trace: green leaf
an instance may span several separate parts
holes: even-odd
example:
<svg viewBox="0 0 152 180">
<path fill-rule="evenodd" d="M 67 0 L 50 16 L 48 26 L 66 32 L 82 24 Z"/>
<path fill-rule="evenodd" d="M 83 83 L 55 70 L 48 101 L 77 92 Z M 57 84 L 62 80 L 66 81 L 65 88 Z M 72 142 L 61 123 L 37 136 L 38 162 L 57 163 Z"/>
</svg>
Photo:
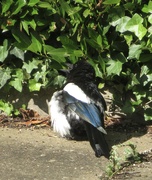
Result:
<svg viewBox="0 0 152 180">
<path fill-rule="evenodd" d="M 127 100 L 122 108 L 122 111 L 127 114 L 131 114 L 135 111 L 135 107 L 131 104 L 131 102 Z"/>
<path fill-rule="evenodd" d="M 121 0 L 104 0 L 103 3 L 104 4 L 110 5 L 111 4 L 116 4 L 120 3 Z"/>
<path fill-rule="evenodd" d="M 22 8 L 22 7 L 26 5 L 26 1 L 24 0 L 18 0 L 18 2 L 17 0 L 13 6 L 13 8 L 12 13 L 13 11 L 12 15 L 14 15 L 20 12 Z"/>
<path fill-rule="evenodd" d="M 27 33 L 29 36 L 29 30 L 31 26 L 34 31 L 36 29 L 36 25 L 35 20 L 30 18 L 27 18 L 25 19 L 22 21 L 21 20 L 21 24 L 22 24 L 24 29 Z"/>
<path fill-rule="evenodd" d="M 134 87 L 136 85 L 140 84 L 139 80 L 137 79 L 137 75 L 136 74 L 132 74 L 131 81 L 131 86 Z"/>
<path fill-rule="evenodd" d="M 38 52 L 41 53 L 42 49 L 42 45 L 43 43 L 38 33 L 33 31 L 32 33 L 31 31 L 31 39 L 32 43 L 31 44 L 28 48 L 28 50 L 29 50 L 36 53 Z"/>
<path fill-rule="evenodd" d="M 31 45 L 31 41 L 29 36 L 27 36 L 22 30 L 22 32 L 19 30 L 15 28 L 12 30 L 12 35 L 13 35 L 17 42 L 13 43 L 20 49 L 27 50 L 27 48 Z"/>
<path fill-rule="evenodd" d="M 25 61 L 22 68 L 26 70 L 28 74 L 29 73 L 30 74 L 31 73 L 33 69 L 37 69 L 38 67 L 39 62 L 40 63 L 38 60 L 34 59 L 33 60 L 28 62 L 27 64 Z"/>
<path fill-rule="evenodd" d="M 38 6 L 41 8 L 45 8 L 52 9 L 52 5 L 51 4 L 47 2 L 43 2 L 39 1 Z"/>
<path fill-rule="evenodd" d="M 122 8 L 118 6 L 114 7 L 116 8 L 112 8 L 112 9 L 108 15 L 108 20 L 111 25 L 114 26 L 118 25 L 121 20 L 121 18 L 125 16 L 125 14 Z"/>
<path fill-rule="evenodd" d="M 112 60 L 108 61 L 107 65 L 108 65 L 107 69 L 106 67 L 107 73 L 108 76 L 113 74 L 116 75 L 116 74 L 119 75 L 122 69 L 122 64 L 124 64 L 120 61 L 116 60 Z"/>
<path fill-rule="evenodd" d="M 21 92 L 22 90 L 23 76 L 24 78 L 22 69 L 18 69 L 17 68 L 16 73 L 17 74 L 13 75 L 12 74 L 13 80 L 12 80 L 8 83 L 18 91 Z"/>
<path fill-rule="evenodd" d="M 73 16 L 73 15 L 81 10 L 81 7 L 76 6 L 78 7 L 71 7 L 66 1 L 62 0 L 59 1 L 59 2 L 61 6 L 63 13 L 63 17 L 65 13 L 66 12 L 69 16 Z"/>
<path fill-rule="evenodd" d="M 152 1 L 149 1 L 148 5 L 145 4 L 143 8 L 142 9 L 143 12 L 148 13 L 152 13 Z"/>
<path fill-rule="evenodd" d="M 152 120 L 152 112 L 151 108 L 152 107 L 148 108 L 144 111 L 144 117 L 146 121 L 151 120 Z"/>
<path fill-rule="evenodd" d="M 10 73 L 11 74 L 10 68 L 9 70 L 8 66 L 6 69 L 0 69 L 0 88 L 2 88 L 11 77 Z"/>
<path fill-rule="evenodd" d="M 83 13 L 83 15 L 85 18 L 89 16 L 91 13 L 90 14 L 90 9 L 86 9 Z"/>
<path fill-rule="evenodd" d="M 65 57 L 69 57 L 71 55 L 69 54 L 68 54 L 67 50 L 66 50 L 63 48 L 53 48 L 52 46 L 46 45 L 44 47 L 47 52 L 48 55 L 49 53 L 50 57 L 51 55 L 53 59 L 59 62 L 65 62 L 65 60 L 66 62 Z"/>
<path fill-rule="evenodd" d="M 0 62 L 3 62 L 6 58 L 8 55 L 8 49 L 7 51 L 8 45 L 8 40 L 4 40 L 3 45 L 4 46 L 0 46 Z"/>
<path fill-rule="evenodd" d="M 142 45 L 138 45 L 134 44 L 130 46 L 129 50 L 129 54 L 128 59 L 135 59 L 133 58 L 139 59 L 140 55 L 142 51 Z"/>
<path fill-rule="evenodd" d="M 149 82 L 152 82 L 152 73 L 150 74 L 148 74 L 147 77 Z"/>
<path fill-rule="evenodd" d="M 125 39 L 127 44 L 128 44 L 129 47 L 133 39 L 133 36 L 131 34 L 127 34 L 127 32 L 124 36 Z"/>
<path fill-rule="evenodd" d="M 4 13 L 9 9 L 13 2 L 13 0 L 3 0 L 2 3 L 2 15 Z"/>
<path fill-rule="evenodd" d="M 14 47 L 10 52 L 10 54 L 12 54 L 18 58 L 24 61 L 24 52 L 20 49 L 19 49 L 16 47 Z"/>
<path fill-rule="evenodd" d="M 136 14 L 133 15 L 133 16 L 129 21 L 127 25 L 130 29 L 132 25 L 133 26 L 138 25 L 143 23 L 143 19 L 140 15 L 136 13 Z"/>
<path fill-rule="evenodd" d="M 108 67 L 106 68 L 107 72 L 107 75 L 111 75 L 112 74 L 116 75 L 120 75 L 120 71 L 121 73 L 123 63 L 126 62 L 126 59 L 124 55 L 120 53 L 114 55 L 113 56 L 111 60 L 107 62 Z"/>
<path fill-rule="evenodd" d="M 148 21 L 152 24 L 152 14 L 148 17 Z"/>
<path fill-rule="evenodd" d="M 54 85 L 57 86 L 62 87 L 65 80 L 65 77 L 59 75 L 55 77 L 53 83 L 54 81 Z"/>
<path fill-rule="evenodd" d="M 20 79 L 16 78 L 15 79 L 9 82 L 9 84 L 17 90 L 17 91 L 22 92 L 22 81 Z"/>
<path fill-rule="evenodd" d="M 126 25 L 126 30 L 133 32 L 140 40 L 144 37 L 147 32 L 147 29 L 143 26 L 142 22 L 143 24 L 143 18 L 137 14 L 134 14 L 132 18 L 130 19 Z"/>
<path fill-rule="evenodd" d="M 39 91 L 42 85 L 43 84 L 39 83 L 34 79 L 30 79 L 29 82 L 29 90 L 32 91 Z"/>
<path fill-rule="evenodd" d="M 102 47 L 102 38 L 100 34 L 97 38 L 97 42 L 100 47 Z"/>
<path fill-rule="evenodd" d="M 144 63 L 145 62 L 151 61 L 152 59 L 152 54 L 150 53 L 148 54 L 144 53 L 140 55 L 139 60 L 139 61 Z"/>
<path fill-rule="evenodd" d="M 39 2 L 39 0 L 29 0 L 28 6 L 33 6 Z"/>
<path fill-rule="evenodd" d="M 21 22 L 21 23 L 24 29 L 29 36 L 29 29 L 28 24 L 24 21 Z"/>
<path fill-rule="evenodd" d="M 149 70 L 149 68 L 145 65 L 144 64 L 141 68 L 140 77 L 142 77 L 144 75 L 148 74 Z"/>
<path fill-rule="evenodd" d="M 96 49 L 100 49 L 101 48 L 99 44 L 95 41 L 92 39 L 86 39 L 86 41 L 92 48 Z"/>
<path fill-rule="evenodd" d="M 68 37 L 66 36 L 60 36 L 59 38 L 61 42 L 66 48 L 74 50 L 78 48 L 78 45 L 75 43 L 77 42 L 75 42 Z"/>
<path fill-rule="evenodd" d="M 106 75 L 106 63 L 105 63 L 107 60 L 107 58 L 104 58 L 100 56 L 98 58 L 99 63 L 101 68 L 99 68 L 101 72 L 103 72 L 100 77 L 102 78 L 105 73 Z"/>
<path fill-rule="evenodd" d="M 0 109 L 6 113 L 7 115 L 11 115 L 11 113 L 13 110 L 13 106 L 9 103 L 6 102 L 2 100 L 0 100 Z"/>
<path fill-rule="evenodd" d="M 120 19 L 118 24 L 116 28 L 116 31 L 118 31 L 122 33 L 126 31 L 126 25 L 131 18 L 127 16 L 125 16 Z"/>
</svg>

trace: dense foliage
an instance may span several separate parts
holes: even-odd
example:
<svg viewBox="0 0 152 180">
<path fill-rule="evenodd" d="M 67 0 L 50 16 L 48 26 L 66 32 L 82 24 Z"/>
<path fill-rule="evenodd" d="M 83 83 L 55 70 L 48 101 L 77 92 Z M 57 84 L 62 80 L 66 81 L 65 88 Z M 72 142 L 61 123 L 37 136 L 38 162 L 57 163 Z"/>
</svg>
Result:
<svg viewBox="0 0 152 180">
<path fill-rule="evenodd" d="M 62 76 L 58 75 L 58 69 L 65 67 L 65 62 L 69 61 L 73 63 L 82 57 L 87 58 L 94 67 L 96 71 L 96 75 L 102 79 L 98 87 L 109 86 L 113 89 L 114 99 L 114 103 L 121 107 L 123 112 L 131 114 L 136 111 L 143 112 L 146 120 L 152 119 L 152 113 L 151 109 L 152 101 L 152 84 L 151 86 L 152 77 L 152 1 L 138 0 L 72 0 L 20 0 L 16 1 L 10 0 L 2 0 L 0 6 L 0 23 L 1 27 L 0 32 L 0 86 L 1 92 L 6 91 L 10 92 L 13 87 L 21 93 L 24 86 L 28 86 L 30 91 L 38 91 L 42 88 L 46 88 L 49 86 L 61 86 L 64 80 Z M 0 108 L 10 114 L 13 109 L 12 105 L 2 99 L 0 102 Z"/>
</svg>

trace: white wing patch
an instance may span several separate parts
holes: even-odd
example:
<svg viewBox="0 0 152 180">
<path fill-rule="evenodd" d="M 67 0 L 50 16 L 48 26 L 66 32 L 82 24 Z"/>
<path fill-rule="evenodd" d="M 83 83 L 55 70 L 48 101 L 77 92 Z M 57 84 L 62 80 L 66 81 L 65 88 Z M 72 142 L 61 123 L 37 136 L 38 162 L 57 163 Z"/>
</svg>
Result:
<svg viewBox="0 0 152 180">
<path fill-rule="evenodd" d="M 89 103 L 91 103 L 90 99 L 78 86 L 73 83 L 68 83 L 64 88 L 63 90 L 67 92 L 72 96 L 77 99 L 83 102 L 91 104 Z"/>
<path fill-rule="evenodd" d="M 50 102 L 48 104 L 49 108 L 49 112 L 51 119 L 51 124 L 53 128 L 53 130 L 61 135 L 61 137 L 71 136 L 70 135 L 70 130 L 71 128 L 69 123 L 65 114 L 65 106 L 62 99 L 62 91 L 58 91 L 54 93 L 52 97 Z"/>
</svg>

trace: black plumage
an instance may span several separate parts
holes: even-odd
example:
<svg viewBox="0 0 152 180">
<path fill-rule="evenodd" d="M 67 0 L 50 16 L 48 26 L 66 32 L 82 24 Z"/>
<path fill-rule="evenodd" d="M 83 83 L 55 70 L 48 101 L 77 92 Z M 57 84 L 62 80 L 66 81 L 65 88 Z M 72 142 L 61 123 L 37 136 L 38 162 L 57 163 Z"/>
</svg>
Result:
<svg viewBox="0 0 152 180">
<path fill-rule="evenodd" d="M 98 90 L 97 86 L 95 83 L 95 72 L 92 66 L 87 62 L 82 60 L 74 64 L 70 69 L 66 71 L 67 82 L 63 90 L 56 92 L 56 96 L 60 96 L 60 101 L 58 101 L 58 105 L 52 104 L 58 99 L 53 96 L 50 103 L 50 115 L 52 111 L 53 115 L 51 115 L 52 125 L 55 131 L 59 132 L 61 136 L 66 136 L 64 137 L 70 136 L 77 133 L 81 128 L 80 132 L 86 131 L 89 142 L 94 151 L 96 156 L 99 157 L 103 155 L 107 158 L 109 158 L 109 148 L 106 141 L 104 135 L 107 133 L 104 129 L 104 113 L 106 109 L 106 104 L 104 98 Z M 62 114 L 63 118 L 59 120 L 59 117 L 55 117 L 55 114 Z M 54 112 L 56 108 L 56 113 Z M 64 119 L 64 124 L 62 119 Z"/>
</svg>

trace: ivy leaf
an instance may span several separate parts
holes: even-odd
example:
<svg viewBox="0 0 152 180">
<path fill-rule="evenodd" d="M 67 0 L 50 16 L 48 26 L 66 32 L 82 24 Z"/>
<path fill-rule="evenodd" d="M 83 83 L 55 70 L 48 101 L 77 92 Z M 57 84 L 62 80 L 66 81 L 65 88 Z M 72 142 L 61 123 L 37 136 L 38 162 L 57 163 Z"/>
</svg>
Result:
<svg viewBox="0 0 152 180">
<path fill-rule="evenodd" d="M 52 9 L 52 5 L 48 2 L 43 2 L 39 1 L 38 5 L 41 9 L 42 8 Z"/>
<path fill-rule="evenodd" d="M 25 19 L 21 21 L 21 25 L 22 23 L 23 28 L 29 36 L 29 33 L 30 35 L 29 30 L 31 27 L 34 31 L 36 28 L 36 23 L 34 19 L 29 18 L 25 18 Z"/>
<path fill-rule="evenodd" d="M 131 18 L 127 16 L 122 17 L 119 21 L 119 24 L 117 25 L 116 30 L 122 33 L 126 31 L 126 25 Z"/>
<path fill-rule="evenodd" d="M 16 78 L 15 79 L 9 82 L 9 84 L 17 90 L 17 91 L 22 92 L 22 81 L 20 79 Z"/>
<path fill-rule="evenodd" d="M 8 55 L 8 49 L 7 51 L 8 44 L 8 40 L 4 40 L 3 45 L 4 46 L 0 46 L 0 62 L 3 62 L 6 58 Z"/>
<path fill-rule="evenodd" d="M 118 25 L 121 20 L 121 18 L 125 16 L 124 11 L 121 9 L 123 8 L 121 8 L 117 6 L 118 7 L 113 8 L 108 16 L 108 20 L 112 26 L 114 26 Z"/>
<path fill-rule="evenodd" d="M 39 2 L 39 0 L 29 0 L 28 6 L 33 6 Z"/>
<path fill-rule="evenodd" d="M 27 64 L 25 61 L 22 68 L 26 70 L 28 74 L 29 73 L 30 74 L 31 73 L 33 69 L 37 69 L 38 68 L 38 64 L 41 63 L 37 60 L 33 59 L 33 61 L 29 61 Z"/>
<path fill-rule="evenodd" d="M 55 48 L 51 46 L 47 45 L 44 46 L 44 47 L 48 55 L 49 54 L 51 57 L 52 55 L 52 58 L 60 63 L 61 62 L 65 62 L 65 60 L 66 62 L 65 57 L 67 57 L 71 55 L 67 52 L 68 51 L 63 48 Z"/>
<path fill-rule="evenodd" d="M 144 76 L 142 75 L 147 75 L 149 71 L 149 68 L 145 65 L 144 64 L 141 68 L 140 77 Z"/>
<path fill-rule="evenodd" d="M 6 102 L 2 100 L 0 100 L 0 110 L 4 111 L 7 115 L 11 115 L 11 113 L 13 110 L 13 106 L 9 103 Z"/>
<path fill-rule="evenodd" d="M 39 35 L 37 35 L 39 34 L 33 31 L 32 33 L 31 31 L 31 39 L 32 43 L 31 44 L 28 48 L 28 50 L 32 50 L 31 51 L 36 53 L 38 52 L 41 53 L 42 49 L 42 45 L 43 43 Z"/>
<path fill-rule="evenodd" d="M 148 13 L 152 13 L 152 1 L 149 1 L 148 5 L 146 4 L 144 4 L 144 7 L 142 9 L 143 12 Z"/>
<path fill-rule="evenodd" d="M 143 19 L 140 15 L 136 14 L 135 13 L 131 19 L 130 19 L 126 25 L 126 30 L 133 32 L 140 40 L 144 37 L 147 31 L 147 29 L 142 25 L 143 21 Z"/>
<path fill-rule="evenodd" d="M 13 75 L 12 74 L 13 80 L 9 82 L 10 85 L 20 92 L 22 91 L 22 87 L 23 79 L 24 75 L 23 77 L 23 73 L 22 69 L 18 69 L 17 68 L 16 73 L 17 74 Z"/>
<path fill-rule="evenodd" d="M 120 3 L 120 0 L 106 0 L 102 2 L 104 3 L 102 4 L 110 4 L 108 5 L 112 4 L 116 4 Z"/>
<path fill-rule="evenodd" d="M 11 74 L 10 68 L 9 70 L 8 66 L 6 69 L 0 69 L 0 90 L 2 88 L 11 77 L 10 73 Z"/>
<path fill-rule="evenodd" d="M 144 117 L 146 121 L 151 120 L 152 120 L 152 111 L 150 106 L 149 108 L 145 109 L 144 113 Z"/>
<path fill-rule="evenodd" d="M 64 80 L 65 82 L 65 77 L 64 77 L 60 75 L 59 75 L 55 77 L 53 82 L 55 83 L 52 83 L 56 86 L 59 86 L 61 88 L 63 84 Z"/>
<path fill-rule="evenodd" d="M 115 74 L 119 75 L 122 69 L 122 62 L 117 60 L 115 61 L 116 60 L 112 60 L 108 61 L 107 65 L 109 65 L 107 68 L 107 74 L 108 76 L 112 74 L 117 75 Z"/>
<path fill-rule="evenodd" d="M 122 111 L 127 114 L 131 114 L 135 111 L 135 107 L 131 104 L 131 102 L 127 100 L 122 108 Z"/>
<path fill-rule="evenodd" d="M 140 55 L 139 60 L 140 61 L 144 63 L 145 62 L 151 61 L 152 58 L 152 54 L 150 53 L 148 54 L 144 53 Z"/>
<path fill-rule="evenodd" d="M 85 18 L 89 16 L 91 14 L 90 9 L 86 9 L 83 13 L 83 15 Z"/>
<path fill-rule="evenodd" d="M 136 74 L 132 74 L 131 77 L 132 75 L 131 80 L 131 84 L 130 84 L 133 88 L 136 84 L 137 85 L 141 83 L 139 81 Z"/>
<path fill-rule="evenodd" d="M 43 84 L 39 83 L 34 79 L 30 79 L 29 82 L 29 89 L 31 92 L 34 91 L 39 91 L 42 85 Z"/>
<path fill-rule="evenodd" d="M 113 59 L 111 59 L 111 60 L 107 62 L 108 67 L 106 68 L 107 72 L 107 75 L 112 75 L 112 74 L 116 75 L 120 75 L 120 71 L 121 73 L 123 63 L 126 62 L 126 59 L 123 54 L 118 54 L 114 55 Z"/>
<path fill-rule="evenodd" d="M 18 11 L 21 11 L 22 7 L 26 5 L 26 1 L 24 0 L 18 0 L 20 1 L 16 1 L 13 7 L 12 13 L 13 11 L 12 15 L 14 15 L 20 12 Z"/>
<path fill-rule="evenodd" d="M 127 44 L 128 44 L 129 47 L 133 39 L 133 36 L 129 34 L 126 33 L 124 36 L 125 39 Z"/>
<path fill-rule="evenodd" d="M 13 2 L 13 0 L 3 0 L 2 3 L 2 15 L 4 13 L 9 9 Z"/>
<path fill-rule="evenodd" d="M 72 8 L 71 7 L 66 1 L 62 0 L 60 0 L 59 2 L 61 5 L 61 9 L 62 7 L 63 14 L 65 14 L 65 12 L 70 16 L 72 16 L 77 13 L 81 10 L 81 7 L 77 6 Z"/>
<path fill-rule="evenodd" d="M 152 74 L 148 74 L 147 77 L 148 78 L 148 82 L 152 82 Z"/>
<path fill-rule="evenodd" d="M 75 42 L 66 36 L 60 36 L 59 38 L 60 40 L 63 45 L 64 46 L 68 49 L 72 49 L 73 50 L 77 49 L 78 46 L 77 45 Z"/>
<path fill-rule="evenodd" d="M 139 57 L 142 51 L 142 45 L 138 45 L 134 44 L 130 46 L 129 50 L 129 54 L 128 59 L 135 59 L 133 58 L 139 59 Z"/>
<path fill-rule="evenodd" d="M 24 61 L 24 51 L 23 51 L 20 49 L 16 47 L 14 47 L 10 52 L 10 54 L 12 54 L 23 61 Z"/>
<path fill-rule="evenodd" d="M 148 21 L 152 24 L 152 14 L 148 17 Z"/>
<path fill-rule="evenodd" d="M 14 43 L 14 45 L 18 47 L 20 49 L 27 50 L 27 48 L 31 45 L 31 41 L 29 37 L 30 36 L 27 36 L 25 32 L 22 31 L 22 32 L 19 30 L 15 28 L 12 30 L 12 35 L 13 35 L 17 42 Z"/>
</svg>

